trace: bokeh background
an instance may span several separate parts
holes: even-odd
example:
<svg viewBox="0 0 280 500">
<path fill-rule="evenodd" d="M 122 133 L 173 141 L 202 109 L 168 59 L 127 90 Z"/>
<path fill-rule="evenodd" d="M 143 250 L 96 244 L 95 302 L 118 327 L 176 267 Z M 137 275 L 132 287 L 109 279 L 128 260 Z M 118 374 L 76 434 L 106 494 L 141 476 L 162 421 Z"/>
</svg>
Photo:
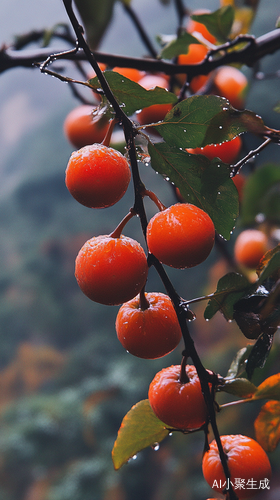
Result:
<svg viewBox="0 0 280 500">
<path fill-rule="evenodd" d="M 68 112 L 79 104 L 69 86 L 34 69 L 16 68 L 0 75 L 0 369 L 0 500 L 203 500 L 212 494 L 202 477 L 200 465 L 203 446 L 203 435 L 174 435 L 163 442 L 158 451 L 146 449 L 118 472 L 114 471 L 111 456 L 111 450 L 123 417 L 133 404 L 147 397 L 149 383 L 158 370 L 173 363 L 180 363 L 180 347 L 163 359 L 155 361 L 140 360 L 127 354 L 117 340 L 114 325 L 118 308 L 98 305 L 83 296 L 74 279 L 74 260 L 79 249 L 90 236 L 111 232 L 133 203 L 132 188 L 114 208 L 94 211 L 81 206 L 69 194 L 64 183 L 64 173 L 72 148 L 63 134 L 63 122 Z M 207 324 L 203 318 L 204 302 L 193 306 L 198 318 L 190 327 L 206 367 L 225 375 L 232 357 L 247 342 L 234 323 L 227 324 L 219 313 Z M 12 44 L 15 36 L 35 30 L 53 27 L 58 22 L 69 23 L 61 0 L 37 1 L 2 0 L 0 10 L 0 45 Z M 228 271 L 227 264 L 216 249 L 202 266 L 186 271 L 168 270 L 169 275 L 180 294 L 189 299 L 214 291 L 218 279 Z M 143 56 L 146 50 L 121 4 L 117 2 L 111 23 L 100 43 L 100 50 L 122 55 Z M 158 0 L 133 0 L 132 5 L 153 41 L 157 34 L 174 34 L 177 26 L 177 16 L 172 2 L 165 5 Z M 279 79 L 273 78 L 252 83 L 246 106 L 262 116 L 268 127 L 280 128 L 279 114 L 272 110 L 279 99 Z M 252 423 L 259 409 L 257 405 L 228 409 L 217 418 L 221 432 L 254 434 Z M 257 37 L 273 29 L 279 13 L 279 2 L 275 0 L 262 0 L 251 32 Z M 141 174 L 147 187 L 156 191 L 165 205 L 175 202 L 171 186 L 143 164 Z M 280 67 L 280 54 L 275 54 L 262 61 L 260 71 L 273 72 Z M 256 163 L 278 162 L 279 147 L 272 146 L 256 159 Z M 193 1 L 185 2 L 189 8 L 219 8 L 219 0 Z M 280 484 L 276 476 L 270 490 L 259 497 L 268 500 L 279 500 Z M 151 270 L 147 290 L 164 291 L 158 276 Z M 127 234 L 141 240 L 140 227 L 137 220 L 128 225 Z M 244 151 L 254 146 L 253 138 L 244 137 Z M 279 468 L 279 452 L 275 451 L 271 457 L 274 468 Z M 279 342 L 276 337 L 273 359 L 279 359 Z M 70 64 L 65 69 L 67 76 L 76 76 Z M 56 41 L 52 47 L 60 49 L 65 45 Z M 246 75 L 251 79 L 251 70 L 244 68 Z M 268 363 L 261 376 L 270 371 Z"/>
</svg>

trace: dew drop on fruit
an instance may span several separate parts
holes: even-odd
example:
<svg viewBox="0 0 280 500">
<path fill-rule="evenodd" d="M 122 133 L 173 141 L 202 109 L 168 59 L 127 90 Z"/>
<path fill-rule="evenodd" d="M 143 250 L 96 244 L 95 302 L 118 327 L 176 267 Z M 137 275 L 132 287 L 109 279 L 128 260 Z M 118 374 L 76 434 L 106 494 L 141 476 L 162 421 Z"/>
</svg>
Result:
<svg viewBox="0 0 280 500">
<path fill-rule="evenodd" d="M 160 447 L 159 443 L 155 443 L 152 445 L 152 449 L 155 451 L 158 451 Z"/>
<path fill-rule="evenodd" d="M 168 436 L 170 437 L 174 434 L 172 432 L 169 432 Z"/>
</svg>

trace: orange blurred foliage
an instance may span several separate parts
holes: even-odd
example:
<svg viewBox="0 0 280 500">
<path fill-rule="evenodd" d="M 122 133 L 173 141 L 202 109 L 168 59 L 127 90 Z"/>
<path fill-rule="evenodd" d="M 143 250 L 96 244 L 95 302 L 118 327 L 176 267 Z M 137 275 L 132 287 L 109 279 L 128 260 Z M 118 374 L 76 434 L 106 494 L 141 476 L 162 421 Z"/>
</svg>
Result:
<svg viewBox="0 0 280 500">
<path fill-rule="evenodd" d="M 6 404 L 21 396 L 31 394 L 37 391 L 43 383 L 51 379 L 56 376 L 63 366 L 65 362 L 65 356 L 50 346 L 42 346 L 32 345 L 28 341 L 19 345 L 15 358 L 4 370 L 0 371 L 0 409 Z"/>
</svg>

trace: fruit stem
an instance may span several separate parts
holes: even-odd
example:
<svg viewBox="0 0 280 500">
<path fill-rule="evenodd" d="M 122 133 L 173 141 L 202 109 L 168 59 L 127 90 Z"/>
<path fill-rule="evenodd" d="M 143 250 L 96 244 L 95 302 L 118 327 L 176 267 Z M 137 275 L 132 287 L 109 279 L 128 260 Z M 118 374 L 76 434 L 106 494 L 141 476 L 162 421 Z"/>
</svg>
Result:
<svg viewBox="0 0 280 500">
<path fill-rule="evenodd" d="M 145 189 L 143 192 L 143 197 L 147 196 L 148 197 L 154 202 L 160 211 L 162 211 L 166 209 L 166 206 L 162 203 L 154 192 L 150 190 Z"/>
<path fill-rule="evenodd" d="M 185 384 L 189 382 L 189 378 L 186 372 L 187 355 L 183 355 L 181 365 L 180 378 L 180 382 L 181 384 Z"/>
<path fill-rule="evenodd" d="M 140 292 L 139 299 L 139 301 L 140 309 L 144 311 L 150 307 L 150 304 L 146 297 L 145 292 L 145 288 L 144 286 Z"/>
<path fill-rule="evenodd" d="M 107 147 L 111 146 L 110 145 L 112 134 L 115 126 L 118 122 L 119 121 L 115 118 L 109 121 L 109 127 L 103 140 L 101 143 L 103 145 Z"/>
<path fill-rule="evenodd" d="M 127 223 L 132 217 L 136 215 L 136 214 L 133 208 L 132 207 L 126 216 L 125 216 L 115 229 L 109 236 L 113 238 L 120 238 L 122 232 L 124 228 Z"/>
</svg>

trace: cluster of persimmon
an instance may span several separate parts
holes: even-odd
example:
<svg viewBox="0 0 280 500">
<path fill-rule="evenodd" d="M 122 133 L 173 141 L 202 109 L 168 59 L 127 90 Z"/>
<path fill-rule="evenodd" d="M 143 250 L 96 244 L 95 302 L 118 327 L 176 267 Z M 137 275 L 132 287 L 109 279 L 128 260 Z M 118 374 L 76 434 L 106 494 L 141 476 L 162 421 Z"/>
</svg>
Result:
<svg viewBox="0 0 280 500">
<path fill-rule="evenodd" d="M 140 358 L 153 359 L 162 357 L 174 350 L 181 341 L 181 328 L 172 302 L 168 295 L 158 292 L 144 292 L 148 274 L 147 258 L 143 248 L 137 241 L 122 234 L 123 224 L 121 224 L 110 234 L 93 237 L 84 244 L 77 256 L 75 266 L 75 275 L 79 286 L 85 295 L 95 302 L 107 305 L 121 305 L 116 318 L 116 330 L 118 339 L 128 352 Z M 189 268 L 199 264 L 207 258 L 214 244 L 215 230 L 212 220 L 203 210 L 191 204 L 185 203 L 178 203 L 159 211 L 150 219 L 147 229 L 147 249 L 164 264 L 178 269 Z M 86 207 L 99 209 L 114 205 L 126 193 L 131 177 L 129 164 L 125 156 L 118 151 L 103 144 L 91 144 L 72 153 L 67 166 L 65 180 L 68 190 L 77 201 Z M 156 374 L 149 387 L 148 397 L 153 413 L 169 428 L 190 431 L 205 427 L 208 421 L 208 410 L 201 388 L 200 381 L 194 365 L 181 365 L 169 366 Z M 222 436 L 222 443 L 227 457 L 231 478 L 247 476 L 256 480 L 269 480 L 271 473 L 269 461 L 265 452 L 254 440 L 240 435 L 232 436 Z M 203 456 L 202 468 L 205 479 L 214 490 L 222 493 L 221 485 L 226 481 L 215 440 Z M 250 490 L 246 489 L 238 498 L 250 498 Z M 248 459 L 254 453 L 254 462 Z"/>
<path fill-rule="evenodd" d="M 93 237 L 84 243 L 77 256 L 75 264 L 75 277 L 82 292 L 90 299 L 100 304 L 121 306 L 117 314 L 115 327 L 118 339 L 126 350 L 133 355 L 145 359 L 155 359 L 170 354 L 180 343 L 182 334 L 176 310 L 169 296 L 162 292 L 145 292 L 149 269 L 147 255 L 139 242 L 122 234 L 126 223 L 135 214 L 132 210 L 112 233 Z M 66 170 L 65 182 L 70 194 L 81 204 L 94 210 L 113 206 L 125 195 L 131 179 L 130 165 L 125 155 L 108 145 L 107 137 L 110 127 L 109 118 L 99 111 L 99 106 L 81 105 L 67 116 L 64 125 L 65 134 L 76 149 L 71 155 Z M 149 220 L 146 233 L 147 250 L 163 264 L 178 269 L 184 269 L 199 265 L 208 257 L 213 247 L 215 238 L 215 227 L 209 215 L 200 208 L 181 199 L 177 191 L 179 202 L 167 208 L 158 205 L 159 211 Z M 189 431 L 206 428 L 209 417 L 199 378 L 195 366 L 182 364 L 167 367 L 156 374 L 149 387 L 148 398 L 153 411 L 166 427 Z M 271 474 L 270 463 L 264 450 L 252 439 L 239 435 L 228 435 L 221 438 L 231 477 L 258 480 L 269 479 Z M 229 99 L 232 105 L 239 109 L 243 107 L 243 95 L 248 82 L 240 71 L 232 67 L 221 67 L 212 76 L 214 92 Z M 235 246 L 235 257 L 238 264 L 252 268 L 256 267 L 267 248 L 267 239 L 261 231 L 251 230 L 240 233 Z M 177 60 L 178 64 L 196 64 L 202 61 L 216 41 L 203 24 L 191 21 L 186 29 L 193 34 L 199 33 L 206 43 L 191 45 L 187 54 L 180 55 Z M 221 493 L 225 490 L 221 485 L 226 481 L 215 439 L 204 454 L 202 466 L 205 479 L 214 490 Z M 238 135 L 232 141 L 188 150 L 192 154 L 201 154 L 210 159 L 218 157 L 225 163 L 233 164 L 241 151 L 241 139 Z M 148 90 L 156 86 L 168 88 L 170 80 L 164 75 L 150 75 L 132 68 L 112 68 L 117 72 L 137 82 Z M 168 104 L 150 106 L 137 113 L 137 119 L 141 126 L 162 120 L 172 106 Z M 200 75 L 190 82 L 191 92 L 197 92 L 207 83 L 209 76 Z M 240 173 L 234 180 L 241 200 L 244 178 Z M 238 498 L 250 498 L 250 489 L 245 489 L 238 493 Z M 176 79 L 183 85 L 182 74 Z M 252 247 L 257 250 L 252 257 Z M 254 461 L 249 459 L 254 453 Z"/>
</svg>

